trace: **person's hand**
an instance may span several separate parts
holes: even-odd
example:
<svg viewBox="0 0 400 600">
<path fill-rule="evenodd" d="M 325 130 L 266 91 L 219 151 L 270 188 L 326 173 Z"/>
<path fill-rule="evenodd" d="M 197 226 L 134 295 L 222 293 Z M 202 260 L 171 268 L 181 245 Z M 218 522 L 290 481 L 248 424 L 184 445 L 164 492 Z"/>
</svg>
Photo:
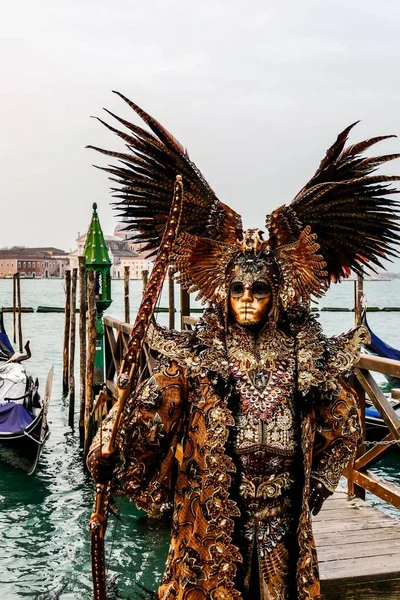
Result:
<svg viewBox="0 0 400 600">
<path fill-rule="evenodd" d="M 309 506 L 312 514 L 315 516 L 319 513 L 326 498 L 331 495 L 331 492 L 320 482 L 312 478 L 311 477 L 310 488 Z"/>
<path fill-rule="evenodd" d="M 106 457 L 103 455 L 102 447 L 98 446 L 88 455 L 87 464 L 88 469 L 96 483 L 104 484 L 111 480 L 116 463 L 118 462 L 119 456 L 118 451 Z"/>
</svg>

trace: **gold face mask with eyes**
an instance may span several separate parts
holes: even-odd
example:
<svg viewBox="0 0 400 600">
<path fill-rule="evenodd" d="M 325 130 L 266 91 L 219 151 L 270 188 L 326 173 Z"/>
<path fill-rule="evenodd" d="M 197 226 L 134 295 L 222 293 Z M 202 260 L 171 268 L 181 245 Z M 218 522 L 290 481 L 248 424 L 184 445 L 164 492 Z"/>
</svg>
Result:
<svg viewBox="0 0 400 600">
<path fill-rule="evenodd" d="M 271 254 L 265 252 L 247 251 L 235 257 L 228 267 L 226 277 L 227 283 L 228 309 L 230 319 L 241 325 L 250 327 L 255 326 L 262 326 L 269 322 L 276 322 L 276 310 L 277 304 L 276 300 L 280 274 L 276 262 Z"/>
<path fill-rule="evenodd" d="M 253 281 L 233 281 L 230 287 L 229 294 L 229 305 L 231 316 L 238 324 L 245 325 L 254 325 L 264 323 L 266 320 L 272 304 L 272 293 L 270 285 L 266 282 L 261 280 Z"/>
</svg>

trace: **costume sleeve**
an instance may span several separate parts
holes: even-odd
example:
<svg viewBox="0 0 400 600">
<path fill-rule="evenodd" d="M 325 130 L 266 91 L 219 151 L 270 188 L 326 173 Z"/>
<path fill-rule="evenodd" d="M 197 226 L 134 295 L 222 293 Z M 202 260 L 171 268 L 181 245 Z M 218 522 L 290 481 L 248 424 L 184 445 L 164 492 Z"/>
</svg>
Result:
<svg viewBox="0 0 400 600">
<path fill-rule="evenodd" d="M 324 354 L 321 358 L 321 365 L 320 373 L 324 375 L 315 394 L 314 408 L 316 423 L 316 429 L 311 476 L 324 484 L 327 489 L 333 492 L 338 484 L 341 474 L 354 455 L 361 436 L 360 418 L 357 397 L 353 389 L 344 382 L 343 378 L 352 373 L 353 364 L 357 361 L 361 343 L 367 343 L 369 339 L 368 331 L 363 327 L 359 327 L 337 337 L 326 338 L 323 342 Z"/>
<path fill-rule="evenodd" d="M 298 364 L 298 391 L 302 394 L 304 399 L 312 400 L 313 413 L 315 420 L 315 438 L 313 447 L 311 476 L 319 481 L 331 492 L 335 490 L 342 472 L 354 455 L 360 435 L 360 421 L 356 393 L 343 381 L 352 371 L 353 364 L 357 361 L 361 343 L 369 343 L 369 332 L 363 327 L 359 327 L 344 334 L 328 338 L 323 333 L 320 325 L 311 315 L 294 322 L 296 337 Z"/>
<path fill-rule="evenodd" d="M 175 451 L 182 435 L 186 394 L 186 379 L 184 371 L 172 360 L 170 366 L 162 369 L 142 384 L 136 392 L 128 399 L 121 427 L 116 439 L 116 443 L 119 453 L 111 481 L 113 494 L 129 496 L 139 508 L 143 509 L 152 516 L 157 516 L 161 511 L 171 489 L 175 462 Z M 98 432 L 93 442 L 88 458 L 88 466 L 93 475 L 95 471 L 95 450 L 109 439 L 117 410 L 116 404 L 103 423 L 102 430 Z"/>
<path fill-rule="evenodd" d="M 356 395 L 353 389 L 341 380 L 338 384 L 340 388 L 340 392 L 321 393 L 314 405 L 316 421 L 316 433 L 313 454 L 311 477 L 321 482 L 332 493 L 336 488 L 343 470 L 354 456 L 361 435 L 359 412 Z"/>
</svg>

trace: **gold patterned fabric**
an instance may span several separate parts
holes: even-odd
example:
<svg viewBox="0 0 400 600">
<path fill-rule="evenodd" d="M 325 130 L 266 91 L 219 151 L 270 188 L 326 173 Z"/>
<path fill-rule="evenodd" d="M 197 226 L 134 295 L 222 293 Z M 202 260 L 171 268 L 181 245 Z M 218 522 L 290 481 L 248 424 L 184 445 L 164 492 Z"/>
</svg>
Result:
<svg viewBox="0 0 400 600">
<path fill-rule="evenodd" d="M 325 338 L 315 320 L 308 315 L 293 322 L 291 329 L 285 322 L 263 330 L 256 338 L 244 328 L 233 325 L 226 330 L 223 315 L 214 309 L 205 314 L 194 332 L 179 334 L 154 326 L 149 332 L 148 343 L 168 362 L 130 398 L 117 442 L 120 452 L 112 481 L 113 493 L 126 495 L 151 515 L 159 515 L 173 501 L 171 540 L 165 571 L 158 593 L 159 600 L 229 600 L 233 599 L 288 600 L 320 599 L 318 568 L 308 503 L 311 476 L 319 480 L 330 490 L 334 489 L 344 468 L 354 454 L 359 434 L 355 393 L 340 379 L 351 369 L 363 331 L 359 330 L 338 338 Z M 103 442 L 108 438 L 116 410 L 107 417 L 102 429 Z M 89 469 L 95 470 L 95 451 L 100 443 L 99 433 L 88 456 Z M 175 458 L 175 448 L 182 443 L 183 457 L 179 465 Z"/>
</svg>

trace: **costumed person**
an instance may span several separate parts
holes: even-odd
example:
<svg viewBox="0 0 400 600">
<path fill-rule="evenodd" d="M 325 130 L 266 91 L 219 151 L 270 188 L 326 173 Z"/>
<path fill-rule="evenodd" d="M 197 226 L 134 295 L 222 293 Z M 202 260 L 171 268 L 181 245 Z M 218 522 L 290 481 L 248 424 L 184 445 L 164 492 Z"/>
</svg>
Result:
<svg viewBox="0 0 400 600">
<path fill-rule="evenodd" d="M 321 598 L 317 559 L 310 515 L 318 513 L 324 500 L 334 491 L 344 469 L 354 456 L 360 435 L 357 398 L 347 381 L 360 346 L 369 336 L 363 327 L 337 337 L 326 338 L 310 309 L 311 297 L 320 297 L 331 283 L 367 267 L 381 266 L 381 259 L 396 255 L 394 245 L 400 237 L 396 203 L 387 197 L 396 191 L 387 183 L 400 178 L 373 174 L 377 166 L 397 156 L 365 158 L 361 153 L 384 137 L 345 147 L 351 126 L 338 136 L 317 171 L 292 202 L 277 209 L 266 218 L 267 237 L 258 229 L 243 231 L 240 215 L 219 201 L 183 148 L 160 124 L 125 97 L 121 96 L 147 122 L 153 134 L 112 114 L 129 131 L 125 133 L 106 125 L 127 143 L 128 153 L 97 150 L 119 160 L 118 165 L 104 168 L 116 183 L 117 208 L 136 241 L 146 242 L 146 250 L 157 251 L 168 217 L 176 174 L 182 177 L 183 205 L 177 234 L 168 262 L 175 267 L 179 282 L 208 305 L 193 331 L 175 332 L 151 323 L 145 340 L 160 358 L 157 370 L 148 380 L 133 388 L 124 406 L 112 456 L 105 451 L 119 409 L 117 403 L 105 419 L 88 455 L 88 466 L 96 482 L 107 483 L 110 495 L 126 495 L 151 516 L 160 515 L 173 497 L 171 541 L 164 574 L 156 596 L 161 600 L 297 600 Z M 177 447 L 182 449 L 179 462 L 175 456 Z"/>
</svg>

